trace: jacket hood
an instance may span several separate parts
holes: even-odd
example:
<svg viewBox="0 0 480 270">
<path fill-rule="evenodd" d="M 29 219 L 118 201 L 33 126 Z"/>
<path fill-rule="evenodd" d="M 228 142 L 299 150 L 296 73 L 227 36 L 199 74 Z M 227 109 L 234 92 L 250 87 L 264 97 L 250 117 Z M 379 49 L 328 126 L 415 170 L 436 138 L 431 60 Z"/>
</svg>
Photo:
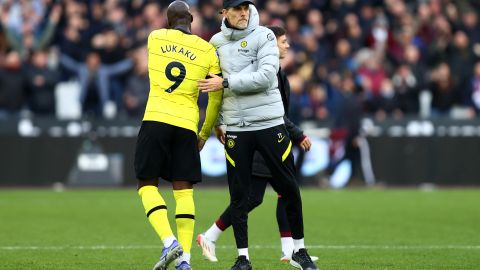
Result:
<svg viewBox="0 0 480 270">
<path fill-rule="evenodd" d="M 221 31 L 224 36 L 229 40 L 238 40 L 245 37 L 246 36 L 255 30 L 259 25 L 260 20 L 259 19 L 259 15 L 257 10 L 255 6 L 250 4 L 249 7 L 249 22 L 247 28 L 242 30 L 235 29 L 227 27 L 225 23 L 226 18 L 223 18 L 221 27 Z"/>
</svg>

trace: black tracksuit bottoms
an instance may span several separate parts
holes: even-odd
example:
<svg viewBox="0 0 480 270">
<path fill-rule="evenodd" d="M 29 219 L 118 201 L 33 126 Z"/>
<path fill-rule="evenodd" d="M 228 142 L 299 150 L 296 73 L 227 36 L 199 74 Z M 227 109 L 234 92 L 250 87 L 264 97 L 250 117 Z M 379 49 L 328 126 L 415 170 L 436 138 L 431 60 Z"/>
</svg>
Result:
<svg viewBox="0 0 480 270">
<path fill-rule="evenodd" d="M 248 248 L 248 197 L 252 182 L 251 177 L 253 156 L 256 149 L 262 155 L 270 171 L 278 189 L 279 193 L 285 201 L 288 221 L 291 227 L 292 235 L 292 239 L 302 239 L 304 235 L 302 208 L 301 198 L 298 184 L 295 178 L 296 174 L 293 155 L 291 150 L 292 144 L 284 125 L 281 125 L 261 130 L 236 132 L 227 131 L 226 135 L 225 150 L 227 162 L 227 169 L 229 188 L 231 200 L 230 205 L 232 212 L 232 222 L 237 248 Z"/>
</svg>

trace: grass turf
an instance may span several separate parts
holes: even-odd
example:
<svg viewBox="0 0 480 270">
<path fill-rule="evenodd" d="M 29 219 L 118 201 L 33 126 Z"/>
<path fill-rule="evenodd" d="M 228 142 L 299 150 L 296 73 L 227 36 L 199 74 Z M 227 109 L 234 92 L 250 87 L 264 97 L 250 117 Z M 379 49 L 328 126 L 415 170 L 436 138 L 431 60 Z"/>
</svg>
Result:
<svg viewBox="0 0 480 270">
<path fill-rule="evenodd" d="M 341 191 L 302 189 L 306 242 L 310 254 L 318 256 L 320 269 L 480 269 L 480 189 L 450 189 L 427 192 L 409 189 L 375 190 L 345 190 Z M 145 217 L 140 200 L 133 189 L 68 190 L 60 193 L 49 190 L 0 190 L 0 269 L 151 269 L 161 251 L 160 242 Z M 287 264 L 280 262 L 280 248 L 275 218 L 275 194 L 268 190 L 263 204 L 251 214 L 249 222 L 250 232 L 250 255 L 254 269 L 294 269 Z M 207 229 L 223 210 L 228 200 L 228 191 L 224 189 L 213 189 L 197 188 L 195 192 L 196 206 L 196 234 Z M 233 236 L 230 228 L 218 241 L 217 255 L 220 261 L 214 264 L 204 260 L 195 242 L 192 248 L 192 265 L 195 270 L 206 269 L 230 269 L 236 256 Z M 162 186 L 161 191 L 167 202 L 172 228 L 174 228 L 174 201 L 170 190 Z"/>
</svg>

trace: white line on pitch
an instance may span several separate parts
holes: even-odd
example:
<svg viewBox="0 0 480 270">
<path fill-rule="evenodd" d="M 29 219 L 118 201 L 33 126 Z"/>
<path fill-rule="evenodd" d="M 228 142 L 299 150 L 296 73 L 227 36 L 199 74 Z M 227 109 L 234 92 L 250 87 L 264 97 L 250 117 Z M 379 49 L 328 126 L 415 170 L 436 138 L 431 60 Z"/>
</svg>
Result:
<svg viewBox="0 0 480 270">
<path fill-rule="evenodd" d="M 441 250 L 446 249 L 469 250 L 480 250 L 480 245 L 307 245 L 308 249 L 361 249 L 386 250 Z M 79 250 L 124 250 L 147 249 L 160 249 L 162 246 L 144 245 L 119 245 L 115 246 L 103 245 L 93 245 L 91 246 L 0 246 L 0 250 L 44 250 L 66 250 L 70 249 Z M 281 246 L 271 245 L 252 245 L 248 248 L 255 249 L 279 249 Z M 235 249 L 235 246 L 231 245 L 218 245 L 216 249 Z"/>
</svg>

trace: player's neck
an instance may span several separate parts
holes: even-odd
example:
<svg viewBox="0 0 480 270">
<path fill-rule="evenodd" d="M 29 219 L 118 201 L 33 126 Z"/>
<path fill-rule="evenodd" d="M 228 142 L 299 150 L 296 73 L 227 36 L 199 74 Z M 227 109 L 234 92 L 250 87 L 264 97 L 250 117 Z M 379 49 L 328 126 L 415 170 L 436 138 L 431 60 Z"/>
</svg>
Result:
<svg viewBox="0 0 480 270">
<path fill-rule="evenodd" d="M 192 34 L 191 31 L 190 26 L 188 26 L 183 24 L 180 24 L 172 26 L 172 29 L 175 29 L 180 31 L 186 34 Z"/>
</svg>

